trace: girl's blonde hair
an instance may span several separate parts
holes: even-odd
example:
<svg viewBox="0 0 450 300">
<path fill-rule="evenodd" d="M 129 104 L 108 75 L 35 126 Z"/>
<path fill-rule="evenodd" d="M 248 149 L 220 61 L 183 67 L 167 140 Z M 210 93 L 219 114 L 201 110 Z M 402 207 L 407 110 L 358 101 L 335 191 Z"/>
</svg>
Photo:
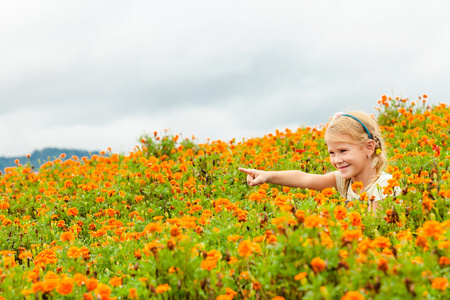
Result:
<svg viewBox="0 0 450 300">
<path fill-rule="evenodd" d="M 341 136 L 346 135 L 352 137 L 356 144 L 361 144 L 370 139 L 374 140 L 376 148 L 373 155 L 376 155 L 374 167 L 377 175 L 379 175 L 387 163 L 387 158 L 385 152 L 384 140 L 381 135 L 378 123 L 376 121 L 373 117 L 366 113 L 358 111 L 352 111 L 345 114 L 339 113 L 333 118 L 328 127 L 325 134 L 325 139 L 328 140 L 338 142 L 352 142 L 347 140 L 343 140 Z"/>
</svg>

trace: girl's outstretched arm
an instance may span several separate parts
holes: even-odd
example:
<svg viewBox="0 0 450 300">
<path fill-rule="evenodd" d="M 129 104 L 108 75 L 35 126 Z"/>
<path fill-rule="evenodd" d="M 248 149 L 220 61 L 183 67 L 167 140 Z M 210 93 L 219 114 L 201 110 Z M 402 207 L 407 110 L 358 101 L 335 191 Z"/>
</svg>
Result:
<svg viewBox="0 0 450 300">
<path fill-rule="evenodd" d="M 270 183 L 284 186 L 304 189 L 304 188 L 321 191 L 326 188 L 336 187 L 336 183 L 335 174 L 331 172 L 323 175 L 306 173 L 301 171 L 294 170 L 286 171 L 266 171 L 251 169 L 240 168 L 238 170 L 247 174 L 247 183 L 251 186 L 259 185 L 265 183 Z"/>
</svg>

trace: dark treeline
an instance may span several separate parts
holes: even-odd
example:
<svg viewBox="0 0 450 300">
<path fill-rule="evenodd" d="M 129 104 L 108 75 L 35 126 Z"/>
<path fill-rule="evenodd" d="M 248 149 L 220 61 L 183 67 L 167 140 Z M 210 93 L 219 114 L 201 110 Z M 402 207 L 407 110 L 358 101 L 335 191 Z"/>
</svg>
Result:
<svg viewBox="0 0 450 300">
<path fill-rule="evenodd" d="M 0 157 L 0 171 L 3 172 L 6 167 L 11 167 L 16 166 L 15 160 L 18 159 L 20 163 L 24 165 L 30 162 L 31 166 L 35 168 L 35 169 L 39 169 L 42 164 L 48 161 L 51 161 L 59 157 L 63 153 L 67 154 L 65 160 L 70 158 L 74 155 L 80 158 L 84 156 L 90 157 L 92 155 L 97 154 L 98 156 L 99 152 L 97 151 L 90 151 L 70 149 L 49 148 L 45 148 L 42 150 L 35 150 L 28 159 L 26 156 L 8 157 Z"/>
</svg>

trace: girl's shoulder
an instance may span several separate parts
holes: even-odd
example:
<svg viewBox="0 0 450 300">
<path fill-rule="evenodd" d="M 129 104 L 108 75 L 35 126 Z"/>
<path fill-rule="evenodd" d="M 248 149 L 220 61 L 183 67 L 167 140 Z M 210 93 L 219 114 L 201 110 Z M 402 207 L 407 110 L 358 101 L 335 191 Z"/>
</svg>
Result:
<svg viewBox="0 0 450 300">
<path fill-rule="evenodd" d="M 371 188 L 371 192 L 375 194 L 378 192 L 381 200 L 387 196 L 383 194 L 383 188 L 389 185 L 391 183 L 388 181 L 394 177 L 390 174 L 383 172 L 382 172 L 379 177 L 376 181 Z M 395 186 L 394 189 L 393 195 L 396 196 L 400 194 L 401 193 L 401 189 L 399 186 Z"/>
<path fill-rule="evenodd" d="M 381 172 L 380 176 L 378 178 L 375 183 L 378 184 L 380 184 L 387 183 L 389 179 L 392 179 L 393 177 L 392 175 L 384 172 Z"/>
</svg>

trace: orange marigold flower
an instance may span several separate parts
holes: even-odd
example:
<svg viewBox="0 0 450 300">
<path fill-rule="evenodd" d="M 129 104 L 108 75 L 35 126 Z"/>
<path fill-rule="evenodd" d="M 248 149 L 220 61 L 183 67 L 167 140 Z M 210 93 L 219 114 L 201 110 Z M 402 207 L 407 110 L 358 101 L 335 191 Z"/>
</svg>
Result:
<svg viewBox="0 0 450 300">
<path fill-rule="evenodd" d="M 329 249 L 333 247 L 333 241 L 330 236 L 329 234 L 324 231 L 323 230 L 320 234 L 321 242 L 322 245 L 327 247 Z"/>
<path fill-rule="evenodd" d="M 302 272 L 300 273 L 295 276 L 294 277 L 295 280 L 300 281 L 306 277 L 307 276 L 307 272 Z"/>
<path fill-rule="evenodd" d="M 445 277 L 438 277 L 434 279 L 433 278 L 432 284 L 432 288 L 441 290 L 443 291 L 448 288 L 449 282 L 448 284 L 448 279 Z"/>
<path fill-rule="evenodd" d="M 333 212 L 336 219 L 337 220 L 342 220 L 346 218 L 347 216 L 347 209 L 345 207 L 341 206 L 336 206 Z"/>
<path fill-rule="evenodd" d="M 69 188 L 73 186 L 73 182 L 69 180 L 67 180 L 64 182 L 64 186 L 67 188 Z"/>
<path fill-rule="evenodd" d="M 363 300 L 365 299 L 364 296 L 357 291 L 349 291 L 340 299 L 343 300 Z"/>
<path fill-rule="evenodd" d="M 439 261 L 439 265 L 444 266 L 450 265 L 450 259 L 448 257 L 444 256 L 443 256 L 441 257 L 440 257 Z"/>
<path fill-rule="evenodd" d="M 320 258 L 321 257 L 315 257 L 311 262 L 311 266 L 316 274 L 324 270 L 326 266 L 325 261 Z"/>
<path fill-rule="evenodd" d="M 33 254 L 29 251 L 22 251 L 19 255 L 19 259 L 25 259 L 30 258 L 30 260 L 33 256 Z"/>
<path fill-rule="evenodd" d="M 77 216 L 78 214 L 78 209 L 74 207 L 70 208 L 67 211 L 67 215 L 70 216 Z"/>
<path fill-rule="evenodd" d="M 422 232 L 424 236 L 429 237 L 433 237 L 437 240 L 439 236 L 445 233 L 445 230 L 438 221 L 431 220 L 425 222 L 422 227 Z"/>
<path fill-rule="evenodd" d="M 274 225 L 276 225 L 284 223 L 287 221 L 286 217 L 282 216 L 282 217 L 272 219 L 271 223 Z"/>
<path fill-rule="evenodd" d="M 59 280 L 59 277 L 57 273 L 56 275 L 56 273 L 52 271 L 48 271 L 44 277 L 45 280 L 56 279 L 54 280 Z"/>
<path fill-rule="evenodd" d="M 418 236 L 417 236 L 415 244 L 418 246 L 422 247 L 425 249 L 423 250 L 428 250 L 429 246 L 427 239 L 425 236 L 420 235 Z"/>
<path fill-rule="evenodd" d="M 329 199 L 322 193 L 320 192 L 315 195 L 314 200 L 315 201 L 320 205 Z"/>
<path fill-rule="evenodd" d="M 380 236 L 373 240 L 373 245 L 378 248 L 387 248 L 391 246 L 391 243 L 389 238 L 382 236 Z"/>
<path fill-rule="evenodd" d="M 276 244 L 277 242 L 277 236 L 275 235 L 270 235 L 270 236 L 266 238 L 266 242 L 269 244 Z"/>
<path fill-rule="evenodd" d="M 63 228 L 67 225 L 65 225 L 65 221 L 64 220 L 60 220 L 57 222 L 57 226 L 61 228 Z M 53 215 L 52 218 L 53 220 Z M 56 217 L 58 217 L 57 215 Z"/>
<path fill-rule="evenodd" d="M 305 211 L 301 210 L 297 210 L 295 214 L 295 216 L 297 219 L 298 223 L 302 224 L 303 222 L 304 224 L 305 218 Z"/>
<path fill-rule="evenodd" d="M 450 241 L 441 241 L 440 243 L 439 241 L 438 248 L 441 249 L 445 249 L 450 247 Z"/>
<path fill-rule="evenodd" d="M 354 182 L 351 186 L 352 190 L 357 191 L 358 191 L 362 190 L 363 186 L 363 183 L 358 181 L 359 182 Z"/>
<path fill-rule="evenodd" d="M 105 181 L 104 184 L 105 188 L 109 188 L 112 187 L 112 183 L 108 181 Z"/>
<path fill-rule="evenodd" d="M 351 212 L 348 214 L 351 225 L 356 227 L 360 227 L 362 223 L 362 219 L 361 215 L 357 212 Z"/>
<path fill-rule="evenodd" d="M 235 297 L 234 296 L 226 294 L 224 295 L 220 295 L 216 297 L 216 300 L 231 300 Z"/>
<path fill-rule="evenodd" d="M 422 208 L 424 212 L 429 211 L 434 207 L 434 203 L 437 201 L 434 201 L 427 196 L 424 196 L 423 200 L 422 201 Z"/>
<path fill-rule="evenodd" d="M 366 238 L 358 243 L 357 252 L 361 254 L 366 254 L 368 251 L 369 250 L 374 248 L 374 246 L 372 242 L 369 238 Z"/>
<path fill-rule="evenodd" d="M 160 294 L 165 292 L 169 290 L 170 288 L 171 287 L 167 284 L 162 284 L 164 285 L 158 285 L 156 289 L 156 293 Z"/>
<path fill-rule="evenodd" d="M 201 268 L 207 270 L 211 271 L 214 268 L 216 268 L 218 260 L 222 258 L 222 256 L 219 251 L 215 250 L 211 250 L 207 253 L 206 254 L 206 258 L 202 261 L 201 266 Z"/>
<path fill-rule="evenodd" d="M 81 257 L 82 254 L 79 248 L 77 247 L 70 247 L 67 252 L 67 256 L 70 258 L 76 258 Z"/>
<path fill-rule="evenodd" d="M 58 284 L 58 280 L 56 279 L 46 279 L 43 284 L 43 291 L 46 292 L 50 292 L 54 290 Z"/>
<path fill-rule="evenodd" d="M 83 300 L 94 300 L 94 299 L 91 293 L 84 293 L 83 296 Z"/>
<path fill-rule="evenodd" d="M 109 284 L 112 286 L 118 287 L 116 286 L 122 286 L 122 277 L 115 276 L 109 280 Z"/>
<path fill-rule="evenodd" d="M 32 292 L 35 293 L 43 291 L 43 282 L 39 281 L 34 283 L 33 283 L 31 287 Z"/>
<path fill-rule="evenodd" d="M 412 239 L 412 237 L 411 230 L 409 229 L 405 230 L 400 230 L 396 235 L 396 236 L 401 242 L 402 240 L 411 241 Z"/>
<path fill-rule="evenodd" d="M 137 290 L 136 288 L 130 288 L 129 291 L 128 298 L 133 299 L 139 299 L 138 295 Z"/>
<path fill-rule="evenodd" d="M 248 257 L 252 255 L 253 251 L 253 247 L 251 241 L 247 240 L 245 240 L 241 242 L 238 247 L 238 252 L 241 257 Z"/>
<path fill-rule="evenodd" d="M 115 213 L 116 215 L 116 210 L 112 208 L 109 208 L 105 210 L 105 213 L 111 217 L 114 217 Z"/>
<path fill-rule="evenodd" d="M 3 224 L 5 226 L 11 225 L 13 223 L 10 219 L 4 218 L 2 222 L 0 223 Z"/>
<path fill-rule="evenodd" d="M 226 294 L 229 295 L 233 296 L 233 297 L 238 295 L 239 294 L 232 289 L 228 287 L 226 289 Z"/>
<path fill-rule="evenodd" d="M 201 262 L 201 266 L 200 267 L 205 270 L 211 271 L 213 269 L 217 267 L 217 260 L 210 259 L 206 259 Z"/>
<path fill-rule="evenodd" d="M 54 250 L 50 249 L 45 249 L 36 255 L 34 262 L 36 264 L 42 264 L 40 263 L 46 264 L 55 263 L 59 260 L 58 259 Z"/>
<path fill-rule="evenodd" d="M 228 241 L 232 242 L 237 241 L 243 237 L 239 235 L 231 235 L 233 236 L 229 236 L 228 239 L 227 237 Z"/>
<path fill-rule="evenodd" d="M 153 222 L 146 225 L 143 232 L 146 233 L 159 232 L 160 234 L 163 230 L 162 226 L 159 223 Z"/>
<path fill-rule="evenodd" d="M 323 193 L 326 197 L 330 197 L 334 195 L 335 194 L 335 190 L 332 188 L 324 188 L 326 189 L 322 190 L 322 195 Z"/>
<path fill-rule="evenodd" d="M 441 226 L 444 228 L 450 228 L 450 219 L 447 220 L 441 223 Z"/>
<path fill-rule="evenodd" d="M 181 233 L 181 232 L 179 227 L 177 226 L 175 226 L 171 228 L 170 231 L 170 235 L 174 237 L 176 237 L 182 234 Z"/>
<path fill-rule="evenodd" d="M 94 291 L 95 296 L 100 299 L 110 299 L 111 289 L 108 285 L 101 283 L 99 283 L 97 287 Z"/>
<path fill-rule="evenodd" d="M 70 231 L 66 231 L 61 234 L 60 239 L 62 242 L 75 240 L 75 235 Z"/>
<path fill-rule="evenodd" d="M 81 253 L 83 258 L 85 259 L 89 259 L 90 257 L 90 251 L 86 246 L 82 246 L 84 247 L 79 248 L 79 250 Z"/>
<path fill-rule="evenodd" d="M 253 238 L 252 242 L 255 243 L 259 243 L 263 241 L 265 241 L 263 240 L 267 237 L 263 236 L 257 236 Z M 241 237 L 242 239 L 242 236 Z"/>
<path fill-rule="evenodd" d="M 96 289 L 97 288 L 99 283 L 97 279 L 95 278 L 90 278 L 86 283 L 86 287 L 88 291 L 92 291 Z"/>
<path fill-rule="evenodd" d="M 389 269 L 389 264 L 387 259 L 383 257 L 380 257 L 378 260 L 378 266 L 377 268 L 382 271 L 385 272 Z"/>
<path fill-rule="evenodd" d="M 339 256 L 342 258 L 346 259 L 348 256 L 348 251 L 344 250 L 340 249 L 342 250 L 339 250 Z"/>
<path fill-rule="evenodd" d="M 250 276 L 248 271 L 244 271 L 240 273 L 240 277 L 238 278 L 242 279 L 246 279 L 246 280 L 250 279 Z"/>
<path fill-rule="evenodd" d="M 14 256 L 6 256 L 8 257 L 4 257 L 3 260 L 4 267 L 8 269 L 9 268 L 13 268 L 17 266 L 17 264 L 15 260 Z M 0 271 L 1 273 L 1 268 Z"/>
<path fill-rule="evenodd" d="M 59 294 L 63 295 L 67 295 L 71 293 L 73 289 L 74 284 L 74 280 L 72 278 L 66 277 L 59 281 L 59 282 L 56 288 L 56 290 Z"/>
<path fill-rule="evenodd" d="M 232 265 L 233 264 L 239 261 L 238 260 L 236 257 L 232 256 L 231 255 L 229 262 L 228 260 L 228 264 Z"/>
<path fill-rule="evenodd" d="M 354 241 L 352 240 L 356 240 L 358 241 L 362 240 L 363 236 L 361 229 L 356 229 L 354 230 L 346 230 L 344 231 L 342 236 L 342 240 L 344 243 Z"/>
<path fill-rule="evenodd" d="M 252 283 L 252 289 L 256 291 L 261 290 L 262 286 L 262 284 L 260 282 L 256 281 Z M 236 294 L 237 296 L 237 293 Z"/>
<path fill-rule="evenodd" d="M 87 280 L 88 282 L 88 277 L 80 273 L 76 273 L 73 277 L 73 279 L 77 284 L 79 286 L 86 284 Z"/>
<path fill-rule="evenodd" d="M 322 227 L 324 224 L 324 220 L 322 217 L 314 215 L 310 215 L 305 218 L 305 222 L 304 223 L 305 227 L 309 228 Z"/>
<path fill-rule="evenodd" d="M 214 249 L 207 252 L 207 259 L 209 259 L 218 260 L 222 258 L 222 256 L 220 252 L 221 251 L 215 250 Z"/>
<path fill-rule="evenodd" d="M 29 272 L 28 272 L 27 276 L 27 280 L 33 282 L 37 282 L 39 277 L 39 270 L 33 269 L 35 270 L 33 270 Z"/>
</svg>

